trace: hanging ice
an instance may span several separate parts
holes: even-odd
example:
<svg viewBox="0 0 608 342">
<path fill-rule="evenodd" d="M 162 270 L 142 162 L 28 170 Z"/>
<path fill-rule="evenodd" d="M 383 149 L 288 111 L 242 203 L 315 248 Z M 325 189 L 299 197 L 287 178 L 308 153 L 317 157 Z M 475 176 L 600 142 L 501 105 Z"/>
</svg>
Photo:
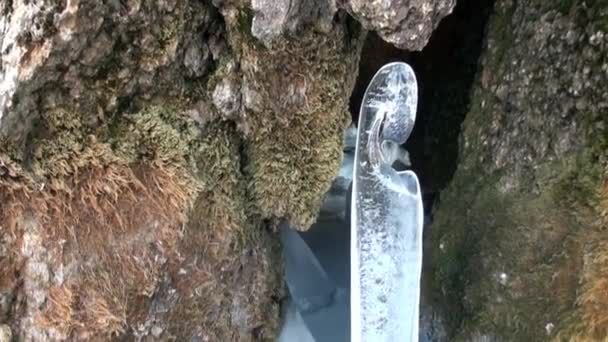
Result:
<svg viewBox="0 0 608 342">
<path fill-rule="evenodd" d="M 417 83 L 413 70 L 406 63 L 391 63 L 381 68 L 372 80 L 366 91 L 360 112 L 354 168 L 351 220 L 351 341 L 417 341 L 419 312 L 423 215 L 420 187 L 415 173 L 411 171 L 397 172 L 392 166 L 399 153 L 399 145 L 405 142 L 411 133 L 415 119 L 417 102 Z"/>
</svg>

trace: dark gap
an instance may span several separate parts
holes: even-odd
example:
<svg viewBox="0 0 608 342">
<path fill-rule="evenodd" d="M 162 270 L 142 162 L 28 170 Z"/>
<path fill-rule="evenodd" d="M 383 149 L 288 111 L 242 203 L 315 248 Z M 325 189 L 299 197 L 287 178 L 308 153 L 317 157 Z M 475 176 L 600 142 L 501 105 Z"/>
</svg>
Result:
<svg viewBox="0 0 608 342">
<path fill-rule="evenodd" d="M 350 100 L 350 106 L 353 122 L 357 122 L 362 98 L 367 86 L 378 69 L 388 63 L 398 61 L 406 62 L 411 65 L 416 74 L 419 86 L 419 97 L 417 117 L 413 132 L 405 145 L 410 155 L 413 170 L 417 173 L 427 201 L 432 198 L 449 183 L 458 164 L 458 140 L 461 124 L 469 108 L 470 102 L 469 93 L 474 81 L 481 49 L 485 25 L 493 4 L 493 0 L 460 0 L 452 14 L 442 20 L 426 47 L 421 51 L 415 52 L 400 50 L 383 41 L 373 32 L 368 35 L 362 53 L 358 78 Z"/>
</svg>

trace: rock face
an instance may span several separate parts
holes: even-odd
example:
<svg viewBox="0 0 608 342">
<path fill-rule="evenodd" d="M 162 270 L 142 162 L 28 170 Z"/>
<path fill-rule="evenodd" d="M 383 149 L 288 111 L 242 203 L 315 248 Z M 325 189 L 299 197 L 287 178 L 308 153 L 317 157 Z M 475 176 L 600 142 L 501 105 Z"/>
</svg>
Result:
<svg viewBox="0 0 608 342">
<path fill-rule="evenodd" d="M 415 50 L 421 50 L 427 43 L 433 31 L 437 26 L 442 18 L 451 13 L 456 1 L 450 0 L 427 1 L 423 0 L 379 0 L 375 1 L 361 0 L 348 0 L 345 5 L 349 12 L 367 29 L 375 31 L 386 41 L 402 49 Z"/>
<path fill-rule="evenodd" d="M 299 17 L 298 38 L 275 37 L 271 49 L 265 47 L 251 34 L 271 28 L 252 24 L 255 7 L 229 2 L 75 1 L 11 1 L 0 4 L 0 205 L 0 319 L 3 335 L 27 341 L 135 339 L 214 341 L 272 340 L 278 330 L 282 289 L 280 249 L 273 228 L 276 221 L 285 218 L 301 229 L 309 228 L 340 165 L 342 132 L 348 123 L 347 102 L 357 74 L 358 57 L 365 32 L 343 12 L 329 14 L 326 21 L 297 12 L 289 15 Z"/>
<path fill-rule="evenodd" d="M 194 78 L 203 76 L 210 71 L 210 65 L 226 50 L 221 19 L 216 9 L 203 3 L 179 4 L 165 2 L 155 5 L 139 1 L 101 3 L 80 1 L 47 2 L 37 3 L 17 1 L 4 3 L 0 23 L 2 50 L 2 61 L 0 103 L 0 132 L 20 142 L 25 139 L 33 123 L 47 109 L 62 106 L 68 106 L 88 115 L 84 119 L 89 127 L 98 127 L 105 114 L 120 112 L 130 99 L 152 98 L 156 95 L 183 96 L 190 87 L 187 83 Z"/>
<path fill-rule="evenodd" d="M 599 308 L 608 306 L 606 287 L 606 237 L 608 201 L 608 94 L 607 25 L 608 5 L 604 2 L 565 1 L 561 2 L 497 1 L 486 32 L 485 45 L 476 81 L 471 94 L 472 104 L 463 124 L 458 168 L 446 191 L 442 192 L 434 223 L 430 228 L 435 293 L 442 294 L 453 338 L 497 340 L 605 340 L 608 336 L 607 314 Z"/>
<path fill-rule="evenodd" d="M 252 0 L 251 4 L 254 15 L 252 26 L 252 34 L 266 45 L 271 45 L 273 40 L 276 40 L 287 34 L 295 34 L 302 30 L 307 25 L 314 24 L 315 28 L 323 32 L 327 32 L 331 29 L 334 16 L 337 11 L 335 0 L 281 0 L 277 1 L 271 0 Z"/>
<path fill-rule="evenodd" d="M 360 0 L 337 1 L 333 0 L 282 0 L 278 1 L 268 0 L 252 0 L 252 7 L 254 14 L 252 29 L 253 35 L 269 46 L 273 40 L 286 34 L 296 34 L 305 24 L 315 23 L 315 28 L 325 33 L 330 30 L 334 15 L 339 8 L 345 9 L 368 30 L 376 31 L 383 39 L 401 49 L 420 50 L 426 45 L 433 31 L 444 17 L 450 14 L 455 4 L 455 0 L 440 0 L 436 1 L 422 0 L 380 0 L 376 1 Z"/>
</svg>

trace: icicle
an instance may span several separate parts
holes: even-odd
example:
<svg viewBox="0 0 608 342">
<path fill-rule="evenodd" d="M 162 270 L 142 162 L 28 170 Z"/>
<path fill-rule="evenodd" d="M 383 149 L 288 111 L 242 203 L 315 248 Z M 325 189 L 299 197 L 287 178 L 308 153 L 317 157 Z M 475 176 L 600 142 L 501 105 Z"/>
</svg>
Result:
<svg viewBox="0 0 608 342">
<path fill-rule="evenodd" d="M 417 100 L 417 82 L 413 71 L 406 63 L 391 63 L 380 69 L 372 80 L 366 91 L 360 112 L 354 168 L 351 219 L 351 341 L 417 341 L 418 337 L 423 215 L 420 187 L 415 173 L 411 171 L 397 172 L 392 166 L 399 154 L 399 145 L 405 142 L 411 133 L 415 119 Z"/>
</svg>

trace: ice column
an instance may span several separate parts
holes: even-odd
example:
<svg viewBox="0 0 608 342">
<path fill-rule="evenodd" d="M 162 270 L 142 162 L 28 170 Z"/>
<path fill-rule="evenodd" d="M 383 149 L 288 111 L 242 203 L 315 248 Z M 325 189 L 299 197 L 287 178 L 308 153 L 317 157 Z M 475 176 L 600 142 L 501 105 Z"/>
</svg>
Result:
<svg viewBox="0 0 608 342">
<path fill-rule="evenodd" d="M 390 63 L 381 68 L 373 78 L 367 89 L 361 106 L 354 166 L 352 207 L 351 214 L 351 341 L 417 341 L 418 337 L 423 215 L 420 186 L 416 174 L 410 170 L 398 172 L 391 166 L 399 153 L 399 145 L 405 142 L 411 133 L 415 119 L 417 102 L 417 83 L 413 70 L 406 63 Z"/>
</svg>

